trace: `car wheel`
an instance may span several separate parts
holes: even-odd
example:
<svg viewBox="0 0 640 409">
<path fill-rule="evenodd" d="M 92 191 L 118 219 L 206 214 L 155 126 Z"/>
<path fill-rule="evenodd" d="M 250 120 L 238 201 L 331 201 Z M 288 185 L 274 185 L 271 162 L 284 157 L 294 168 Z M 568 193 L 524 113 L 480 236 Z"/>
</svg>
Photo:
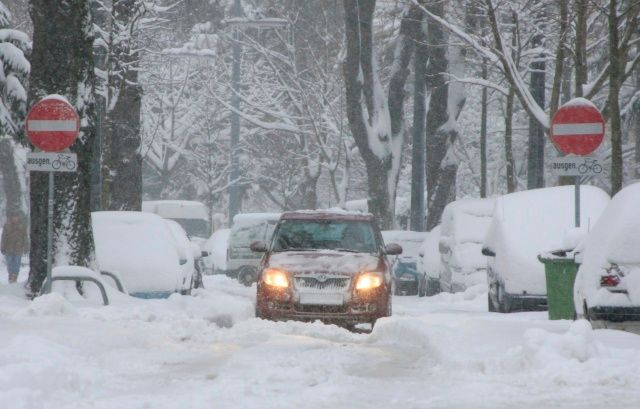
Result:
<svg viewBox="0 0 640 409">
<path fill-rule="evenodd" d="M 246 267 L 242 267 L 238 273 L 238 277 L 237 278 L 239 282 L 248 287 L 250 287 L 257 279 L 257 271 L 254 267 L 248 266 L 244 266 Z"/>
<path fill-rule="evenodd" d="M 498 282 L 497 285 L 497 295 L 498 303 L 497 308 L 498 312 L 505 313 L 510 313 L 511 311 L 510 305 L 508 303 L 505 297 L 504 289 Z"/>
<path fill-rule="evenodd" d="M 488 311 L 491 312 L 498 312 L 498 310 L 495 305 L 491 296 L 490 291 L 488 294 Z"/>
</svg>

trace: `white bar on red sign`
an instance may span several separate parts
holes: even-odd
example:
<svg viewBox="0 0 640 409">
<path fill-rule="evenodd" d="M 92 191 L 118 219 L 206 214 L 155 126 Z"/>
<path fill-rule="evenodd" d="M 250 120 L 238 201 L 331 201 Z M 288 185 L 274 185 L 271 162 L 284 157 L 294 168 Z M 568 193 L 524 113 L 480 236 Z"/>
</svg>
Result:
<svg viewBox="0 0 640 409">
<path fill-rule="evenodd" d="M 29 131 L 39 132 L 40 131 L 47 131 L 51 132 L 55 131 L 66 132 L 77 132 L 77 122 L 74 120 L 29 120 L 27 126 Z"/>
<path fill-rule="evenodd" d="M 552 132 L 554 136 L 573 135 L 598 135 L 604 133 L 604 127 L 603 123 L 580 123 L 578 124 L 554 124 Z"/>
</svg>

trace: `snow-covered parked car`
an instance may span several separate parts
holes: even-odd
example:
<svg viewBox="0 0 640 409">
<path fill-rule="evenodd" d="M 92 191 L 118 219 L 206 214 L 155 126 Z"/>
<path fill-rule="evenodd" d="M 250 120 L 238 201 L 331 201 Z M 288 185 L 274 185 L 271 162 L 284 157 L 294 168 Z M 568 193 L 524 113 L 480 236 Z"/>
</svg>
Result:
<svg viewBox="0 0 640 409">
<path fill-rule="evenodd" d="M 360 323 L 374 324 L 376 320 L 391 315 L 391 267 L 387 257 L 400 254 L 403 250 L 396 244 L 384 244 L 372 214 L 324 211 L 283 212 L 269 245 L 263 242 L 252 243 L 251 249 L 259 253 L 266 253 L 262 259 L 257 289 L 256 317 L 275 320 L 320 320 L 350 327 Z"/>
<path fill-rule="evenodd" d="M 596 327 L 640 327 L 640 183 L 636 183 L 621 190 L 611 201 L 589 234 L 576 251 L 576 261 L 581 262 L 574 288 L 574 302 L 578 317 L 588 319 Z"/>
<path fill-rule="evenodd" d="M 142 298 L 164 298 L 175 292 L 189 291 L 191 283 L 186 282 L 182 266 L 188 262 L 186 254 L 182 254 L 165 220 L 155 214 L 129 211 L 101 211 L 92 213 L 92 225 L 98 265 L 101 271 L 115 273 L 123 283 L 130 295 Z"/>
<path fill-rule="evenodd" d="M 497 198 L 491 223 L 482 251 L 487 257 L 488 305 L 489 311 L 509 312 L 521 310 L 543 310 L 547 308 L 546 289 L 544 266 L 537 258 L 539 254 L 557 250 L 574 250 L 563 248 L 566 234 L 575 229 L 574 186 L 559 186 L 512 193 Z M 596 222 L 609 201 L 609 196 L 601 189 L 591 186 L 581 186 L 581 226 L 593 226 Z"/>
<path fill-rule="evenodd" d="M 391 230 L 389 231 L 382 231 L 382 236 L 385 243 L 396 243 L 400 245 L 403 250 L 401 255 L 396 256 L 391 259 L 393 271 L 394 289 L 395 295 L 413 295 L 424 296 L 426 293 L 426 284 L 427 280 L 425 272 L 418 269 L 419 257 L 419 250 L 428 233 L 400 230 Z"/>
<path fill-rule="evenodd" d="M 426 286 L 425 295 L 430 296 L 434 295 L 440 292 L 439 278 L 439 274 L 441 266 L 441 259 L 439 251 L 440 225 L 438 225 L 428 232 L 419 250 L 419 255 L 418 270 L 426 275 Z"/>
<path fill-rule="evenodd" d="M 227 259 L 226 261 L 230 233 L 231 229 L 218 229 L 212 234 L 203 247 L 209 254 L 203 259 L 206 274 L 224 274 L 227 269 Z"/>
<path fill-rule="evenodd" d="M 441 263 L 439 277 L 439 286 L 441 291 L 450 292 L 459 292 L 478 284 L 486 282 L 486 259 L 482 254 L 482 245 L 492 219 L 495 199 L 461 199 L 448 204 L 443 211 L 439 242 L 439 248 Z"/>
<path fill-rule="evenodd" d="M 235 277 L 242 283 L 248 286 L 256 281 L 261 255 L 251 251 L 250 244 L 256 241 L 261 241 L 265 242 L 269 241 L 273 232 L 274 228 L 280 217 L 280 213 L 246 213 L 234 216 L 233 223 L 228 242 L 227 259 L 227 275 L 231 277 Z"/>
<path fill-rule="evenodd" d="M 188 260 L 180 266 L 183 273 L 183 294 L 190 294 L 192 289 L 202 287 L 202 273 L 198 265 L 202 256 L 202 251 L 199 245 L 190 240 L 184 228 L 178 223 L 173 220 L 168 219 L 164 219 L 171 233 L 179 252 L 180 258 Z"/>
</svg>

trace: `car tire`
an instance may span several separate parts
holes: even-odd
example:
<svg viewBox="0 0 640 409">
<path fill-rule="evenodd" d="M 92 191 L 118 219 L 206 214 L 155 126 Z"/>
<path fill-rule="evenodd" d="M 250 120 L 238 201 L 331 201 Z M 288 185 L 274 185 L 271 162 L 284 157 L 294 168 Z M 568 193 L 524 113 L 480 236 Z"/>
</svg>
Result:
<svg viewBox="0 0 640 409">
<path fill-rule="evenodd" d="M 488 294 L 488 311 L 491 312 L 498 312 L 498 310 L 495 305 L 491 296 L 490 291 Z"/>
<path fill-rule="evenodd" d="M 497 308 L 498 312 L 503 313 L 510 313 L 511 309 L 509 304 L 505 298 L 504 295 L 504 289 L 498 282 L 497 285 L 497 295 L 498 303 Z"/>
<path fill-rule="evenodd" d="M 426 285 L 426 289 L 425 291 L 427 296 L 432 296 L 436 295 L 440 292 L 439 287 L 434 280 L 429 280 L 427 279 Z"/>
<path fill-rule="evenodd" d="M 244 266 L 239 270 L 237 278 L 239 282 L 245 286 L 250 287 L 257 279 L 257 268 L 249 266 Z"/>
</svg>

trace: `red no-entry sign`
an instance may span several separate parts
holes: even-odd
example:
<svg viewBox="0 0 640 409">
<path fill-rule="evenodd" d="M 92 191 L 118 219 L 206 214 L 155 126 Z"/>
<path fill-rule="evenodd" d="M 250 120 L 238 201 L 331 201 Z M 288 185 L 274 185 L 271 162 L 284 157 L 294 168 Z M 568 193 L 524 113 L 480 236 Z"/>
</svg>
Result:
<svg viewBox="0 0 640 409">
<path fill-rule="evenodd" d="M 575 98 L 560 107 L 553 117 L 551 131 L 551 138 L 556 147 L 562 152 L 566 154 L 587 155 L 596 150 L 602 142 L 604 135 L 604 120 L 601 114 L 594 104 L 584 98 Z"/>
<path fill-rule="evenodd" d="M 56 152 L 64 150 L 73 144 L 79 133 L 79 117 L 75 109 L 64 97 L 56 95 L 50 95 L 37 102 L 31 109 L 27 115 L 26 124 L 27 135 L 32 144 L 43 151 L 48 152 Z"/>
</svg>

